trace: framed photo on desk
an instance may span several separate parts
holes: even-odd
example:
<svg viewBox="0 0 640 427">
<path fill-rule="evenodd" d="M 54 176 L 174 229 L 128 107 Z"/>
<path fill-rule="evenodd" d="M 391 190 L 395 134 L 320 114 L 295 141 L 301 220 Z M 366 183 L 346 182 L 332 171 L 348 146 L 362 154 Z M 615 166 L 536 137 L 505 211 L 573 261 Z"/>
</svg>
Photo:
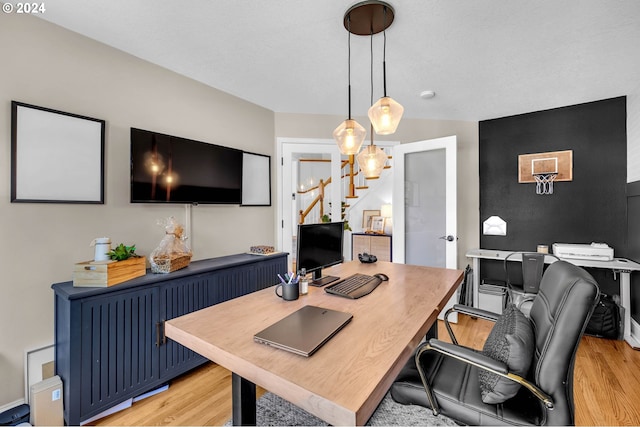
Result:
<svg viewBox="0 0 640 427">
<path fill-rule="evenodd" d="M 385 217 L 379 216 L 375 216 L 371 217 L 371 226 L 369 230 L 369 232 L 373 233 L 382 234 L 384 233 Z"/>
<path fill-rule="evenodd" d="M 380 210 L 363 210 L 363 214 L 362 229 L 366 231 L 371 229 L 371 221 L 372 217 L 379 216 L 380 216 L 381 212 Z"/>
</svg>

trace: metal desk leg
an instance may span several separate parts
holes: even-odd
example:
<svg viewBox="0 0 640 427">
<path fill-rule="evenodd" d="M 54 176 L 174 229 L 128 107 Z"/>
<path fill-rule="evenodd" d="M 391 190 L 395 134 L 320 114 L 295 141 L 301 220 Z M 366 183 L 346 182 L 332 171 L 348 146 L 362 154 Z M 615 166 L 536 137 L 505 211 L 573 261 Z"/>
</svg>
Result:
<svg viewBox="0 0 640 427">
<path fill-rule="evenodd" d="M 427 341 L 432 338 L 438 338 L 438 320 L 436 320 L 427 332 L 425 338 Z"/>
<path fill-rule="evenodd" d="M 256 426 L 256 388 L 255 384 L 245 379 L 234 373 L 232 373 L 232 419 L 233 425 L 247 425 Z"/>
<path fill-rule="evenodd" d="M 471 304 L 472 307 L 479 308 L 479 295 L 480 275 L 479 268 L 480 262 L 480 258 L 474 257 L 472 261 L 472 266 L 473 270 L 472 274 L 473 280 L 472 287 L 473 285 L 473 300 Z"/>
</svg>

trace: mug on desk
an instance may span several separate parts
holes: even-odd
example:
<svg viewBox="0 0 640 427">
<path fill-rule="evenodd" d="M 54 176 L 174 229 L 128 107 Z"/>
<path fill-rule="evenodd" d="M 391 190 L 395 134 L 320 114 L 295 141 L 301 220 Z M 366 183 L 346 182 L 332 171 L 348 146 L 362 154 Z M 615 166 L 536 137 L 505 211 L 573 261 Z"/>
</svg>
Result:
<svg viewBox="0 0 640 427">
<path fill-rule="evenodd" d="M 281 298 L 288 301 L 297 300 L 299 297 L 299 284 L 297 280 L 290 283 L 283 283 L 276 286 L 275 291 L 276 295 Z M 282 288 L 281 293 L 278 293 L 279 288 Z"/>
</svg>

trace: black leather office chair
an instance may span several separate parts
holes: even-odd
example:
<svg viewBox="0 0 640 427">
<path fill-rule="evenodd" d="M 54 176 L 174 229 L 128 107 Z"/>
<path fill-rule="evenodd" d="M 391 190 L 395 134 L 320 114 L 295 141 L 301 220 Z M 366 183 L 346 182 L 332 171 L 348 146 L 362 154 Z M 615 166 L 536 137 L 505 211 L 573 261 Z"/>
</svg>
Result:
<svg viewBox="0 0 640 427">
<path fill-rule="evenodd" d="M 528 319 L 511 304 L 501 316 L 479 309 L 457 305 L 451 310 L 490 320 L 496 321 L 482 352 L 458 345 L 451 332 L 453 344 L 433 339 L 420 345 L 412 358 L 398 376 L 391 389 L 392 397 L 399 403 L 425 406 L 462 424 L 473 425 L 574 425 L 573 376 L 575 357 L 582 334 L 599 296 L 598 284 L 585 270 L 564 261 L 558 261 L 549 266 L 544 274 Z M 495 342 L 507 343 L 506 358 L 504 345 L 495 355 Z M 511 370 L 519 365 L 521 374 L 516 374 Z M 508 396 L 499 396 L 503 391 Z"/>
<path fill-rule="evenodd" d="M 559 261 L 560 259 L 554 255 L 535 252 L 514 252 L 507 255 L 504 260 L 503 264 L 507 289 L 508 301 L 513 302 L 514 305 L 528 317 L 534 300 L 540 285 L 544 269 L 545 258 L 549 257 Z M 510 262 L 513 264 L 520 264 L 520 268 L 522 276 L 522 285 L 512 284 L 509 266 L 509 258 L 519 258 L 521 262 Z"/>
</svg>

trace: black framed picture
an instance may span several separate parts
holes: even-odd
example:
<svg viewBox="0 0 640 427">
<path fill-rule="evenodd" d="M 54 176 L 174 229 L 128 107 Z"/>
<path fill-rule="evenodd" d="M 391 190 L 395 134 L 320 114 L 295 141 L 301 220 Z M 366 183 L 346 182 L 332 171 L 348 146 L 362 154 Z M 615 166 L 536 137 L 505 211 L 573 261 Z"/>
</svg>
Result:
<svg viewBox="0 0 640 427">
<path fill-rule="evenodd" d="M 104 167 L 105 121 L 97 119 L 18 102 L 12 100 L 11 181 L 11 202 L 38 203 L 77 203 L 104 204 Z"/>
</svg>

